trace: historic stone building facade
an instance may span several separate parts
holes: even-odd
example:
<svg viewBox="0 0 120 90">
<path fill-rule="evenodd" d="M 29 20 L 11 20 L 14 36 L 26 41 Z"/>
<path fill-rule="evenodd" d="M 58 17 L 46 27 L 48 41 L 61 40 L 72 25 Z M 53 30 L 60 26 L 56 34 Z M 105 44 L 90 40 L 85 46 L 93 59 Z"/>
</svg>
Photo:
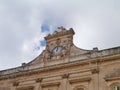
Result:
<svg viewBox="0 0 120 90">
<path fill-rule="evenodd" d="M 77 47 L 73 44 L 73 39 L 74 31 L 71 27 L 69 30 L 67 30 L 61 26 L 57 31 L 52 34 L 45 37 L 46 43 L 46 49 L 36 58 L 32 61 L 31 62 L 22 64 L 22 66 L 15 68 L 0 71 L 0 90 L 120 90 L 120 47 L 118 47 L 102 50 L 98 50 L 97 48 L 93 48 L 93 50 L 87 50 L 81 49 Z"/>
</svg>

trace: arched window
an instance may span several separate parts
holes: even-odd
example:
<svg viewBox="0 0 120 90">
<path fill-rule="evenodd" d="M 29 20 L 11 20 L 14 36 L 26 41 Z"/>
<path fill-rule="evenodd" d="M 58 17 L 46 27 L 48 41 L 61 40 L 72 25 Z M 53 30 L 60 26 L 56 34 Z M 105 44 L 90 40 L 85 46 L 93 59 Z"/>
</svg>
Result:
<svg viewBox="0 0 120 90">
<path fill-rule="evenodd" d="M 85 90 L 82 88 L 78 88 L 75 90 Z"/>
<path fill-rule="evenodd" d="M 113 85 L 112 90 L 120 90 L 120 86 L 114 86 Z"/>
<path fill-rule="evenodd" d="M 87 88 L 85 86 L 81 85 L 77 86 L 76 86 L 72 89 L 75 90 L 87 90 Z"/>
</svg>

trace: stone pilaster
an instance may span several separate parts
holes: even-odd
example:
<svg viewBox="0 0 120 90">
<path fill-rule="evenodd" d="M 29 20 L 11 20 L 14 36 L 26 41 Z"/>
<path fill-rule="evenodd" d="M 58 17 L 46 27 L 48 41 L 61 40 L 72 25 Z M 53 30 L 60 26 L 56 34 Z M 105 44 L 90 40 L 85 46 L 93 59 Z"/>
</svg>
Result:
<svg viewBox="0 0 120 90">
<path fill-rule="evenodd" d="M 96 68 L 91 70 L 93 82 L 93 86 L 94 90 L 99 90 L 99 68 Z"/>
<path fill-rule="evenodd" d="M 19 84 L 19 82 L 13 82 L 11 89 L 12 90 L 16 90 L 16 89 Z"/>
<path fill-rule="evenodd" d="M 42 78 L 40 78 L 36 79 L 36 81 L 35 90 L 42 90 L 41 84 L 42 80 Z"/>
<path fill-rule="evenodd" d="M 65 74 L 63 75 L 62 76 L 62 80 L 63 78 L 62 83 L 62 90 L 68 90 L 68 82 L 69 74 Z"/>
</svg>

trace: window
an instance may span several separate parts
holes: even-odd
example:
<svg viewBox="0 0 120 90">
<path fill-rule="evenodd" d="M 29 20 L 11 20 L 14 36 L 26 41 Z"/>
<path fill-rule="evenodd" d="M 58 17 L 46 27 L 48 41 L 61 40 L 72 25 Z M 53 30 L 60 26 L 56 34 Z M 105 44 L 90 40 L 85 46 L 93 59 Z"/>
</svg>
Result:
<svg viewBox="0 0 120 90">
<path fill-rule="evenodd" d="M 120 90 L 120 86 L 115 86 L 111 89 L 114 90 Z"/>
<path fill-rule="evenodd" d="M 75 90 L 85 90 L 82 88 L 78 88 Z"/>
<path fill-rule="evenodd" d="M 0 90 L 10 90 L 10 88 L 8 87 L 0 87 Z"/>
<path fill-rule="evenodd" d="M 18 90 L 34 90 L 34 87 L 32 86 L 28 86 L 30 87 L 22 87 L 16 89 Z"/>
</svg>

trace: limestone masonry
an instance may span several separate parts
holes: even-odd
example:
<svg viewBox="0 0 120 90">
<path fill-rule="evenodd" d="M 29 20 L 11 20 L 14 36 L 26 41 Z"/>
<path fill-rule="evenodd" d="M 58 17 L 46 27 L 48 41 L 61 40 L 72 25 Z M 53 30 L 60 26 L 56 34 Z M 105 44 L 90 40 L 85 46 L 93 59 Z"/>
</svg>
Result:
<svg viewBox="0 0 120 90">
<path fill-rule="evenodd" d="M 9 69 L 0 71 L 0 90 L 120 90 L 120 47 L 116 47 L 102 50 L 98 50 L 98 48 L 93 48 L 93 50 L 86 50 L 76 47 L 73 42 L 73 36 L 75 33 L 73 29 L 71 28 L 68 30 L 62 27 L 59 27 L 57 31 L 56 31 L 51 35 L 49 35 L 45 37 L 46 43 L 46 47 L 41 54 L 32 61 L 28 63 L 24 63 L 20 66 L 16 68 Z"/>
</svg>

